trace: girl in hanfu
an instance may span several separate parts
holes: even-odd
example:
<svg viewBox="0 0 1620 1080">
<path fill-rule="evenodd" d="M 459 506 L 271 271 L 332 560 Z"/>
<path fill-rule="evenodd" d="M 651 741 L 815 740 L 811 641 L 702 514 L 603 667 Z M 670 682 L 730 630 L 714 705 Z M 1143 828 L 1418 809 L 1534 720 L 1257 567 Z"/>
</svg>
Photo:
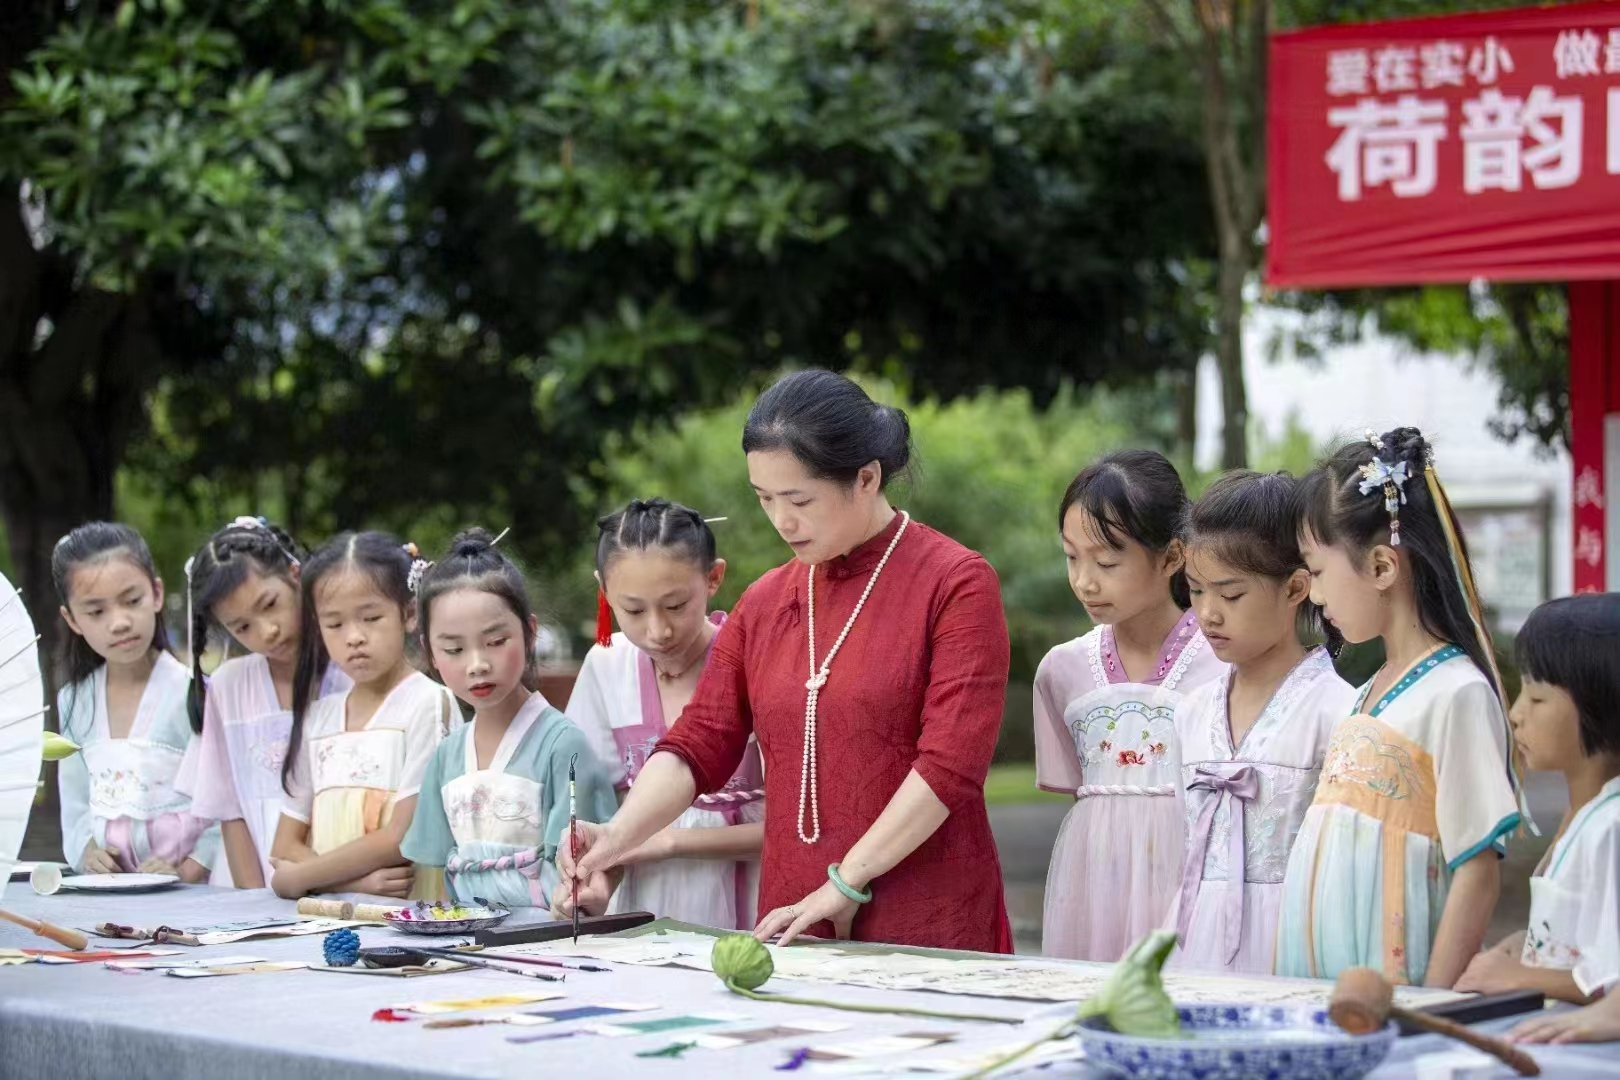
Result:
<svg viewBox="0 0 1620 1080">
<path fill-rule="evenodd" d="M 175 874 L 190 884 L 205 881 L 218 852 L 218 830 L 191 812 L 190 798 L 174 786 L 192 736 L 185 713 L 187 668 L 170 653 L 162 613 L 164 590 L 146 543 L 137 531 L 124 524 L 94 522 L 79 526 L 59 540 L 51 553 L 52 574 L 69 634 L 64 637 L 57 708 L 62 735 L 82 745 L 82 752 L 63 761 L 59 771 L 64 856 L 81 873 L 145 872 Z"/>
<path fill-rule="evenodd" d="M 1180 891 L 1170 921 L 1182 939 L 1172 963 L 1183 969 L 1266 974 L 1272 971 L 1283 876 L 1291 846 L 1314 795 L 1330 732 L 1353 704 L 1355 690 L 1336 674 L 1329 649 L 1302 645 L 1302 636 L 1321 632 L 1320 610 L 1309 602 L 1310 580 L 1298 547 L 1297 481 L 1285 474 L 1234 472 L 1219 478 L 1194 505 L 1187 522 L 1187 578 L 1194 612 L 1215 656 L 1231 665 L 1220 677 L 1191 692 L 1176 710 L 1188 842 Z"/>
<path fill-rule="evenodd" d="M 575 764 L 577 811 L 584 820 L 606 820 L 617 808 L 612 786 L 583 734 L 536 691 L 532 662 L 537 626 L 521 572 L 481 528 L 458 534 L 438 564 L 419 564 L 415 582 L 423 644 L 440 679 L 474 711 L 474 719 L 441 742 L 427 766 L 402 854 L 417 866 L 442 867 L 451 899 L 468 905 L 483 900 L 513 907 L 554 907 L 558 875 L 553 859 L 569 823 L 569 765 Z M 602 909 L 582 903 L 582 910 L 597 915 Z"/>
<path fill-rule="evenodd" d="M 1527 768 L 1563 773 L 1570 806 L 1561 829 L 1532 879 L 1529 926 L 1475 956 L 1455 988 L 1485 994 L 1534 989 L 1550 997 L 1583 1005 L 1620 991 L 1620 595 L 1609 593 L 1560 598 L 1537 607 L 1520 630 L 1514 647 L 1523 683 L 1510 717 Z"/>
<path fill-rule="evenodd" d="M 302 555 L 290 535 L 260 517 L 240 517 L 214 534 L 186 563 L 188 620 L 192 659 L 187 711 L 196 734 L 175 786 L 191 795 L 193 814 L 220 822 L 224 858 L 217 860 L 210 883 L 246 889 L 264 888 L 272 877 L 271 850 L 282 807 L 281 769 L 288 752 L 293 718 L 291 705 L 302 630 L 300 582 Z M 211 626 L 218 625 L 246 654 L 225 659 L 206 678 L 201 665 Z M 328 664 L 321 679 L 318 697 L 346 689 L 351 681 L 338 664 Z M 350 882 L 345 890 L 384 895 L 401 876 L 383 873 L 367 881 Z"/>
<path fill-rule="evenodd" d="M 1301 551 L 1313 579 L 1312 598 L 1350 644 L 1381 638 L 1387 661 L 1360 691 L 1354 709 L 1334 727 L 1314 800 L 1291 852 L 1285 876 L 1276 957 L 1277 974 L 1332 979 L 1349 966 L 1375 967 L 1393 982 L 1450 987 L 1479 950 L 1500 890 L 1500 860 L 1506 837 L 1526 818 L 1491 642 L 1484 628 L 1461 533 L 1432 465 L 1429 445 L 1417 428 L 1401 428 L 1342 447 L 1302 479 Z"/>
<path fill-rule="evenodd" d="M 1107 454 L 1084 469 L 1066 490 L 1057 517 L 1070 586 L 1096 626 L 1083 636 L 1052 648 L 1036 671 L 1034 718 L 1037 783 L 1044 789 L 1075 797 L 1054 845 L 1045 894 L 1042 949 L 1048 956 L 1116 962 L 1145 933 L 1162 925 L 1180 880 L 1184 835 L 1178 792 L 1175 711 L 1184 694 L 1218 677 L 1226 666 L 1210 649 L 1188 605 L 1180 530 L 1187 507 L 1186 491 L 1173 465 L 1157 451 L 1129 450 Z"/>
<path fill-rule="evenodd" d="M 441 875 L 432 867 L 414 867 L 401 855 L 400 845 L 410 825 L 427 765 L 443 737 L 463 723 L 451 694 L 412 666 L 406 652 L 406 634 L 415 630 L 416 615 L 409 582 L 417 563 L 415 548 L 377 531 L 342 534 L 317 551 L 303 568 L 300 655 L 295 679 L 291 741 L 282 771 L 286 796 L 272 849 L 272 889 L 285 899 L 316 891 L 352 890 L 350 883 L 388 876 L 379 894 L 437 901 L 444 895 Z M 336 663 L 353 682 L 349 689 L 317 699 L 315 694 L 328 663 Z"/>
<path fill-rule="evenodd" d="M 581 858 L 576 862 L 563 844 L 559 867 L 587 890 L 606 888 L 606 872 L 685 812 L 699 796 L 728 786 L 755 736 L 764 760 L 765 814 L 758 938 L 790 942 L 801 934 L 1010 953 L 1012 940 L 983 790 L 1002 714 L 1010 650 L 997 578 L 984 559 L 892 506 L 884 489 L 909 463 L 910 431 L 903 412 L 874 403 L 856 383 L 828 371 L 802 371 L 781 379 L 755 402 L 742 434 L 749 479 L 763 510 L 795 557 L 748 588 L 721 629 L 693 699 L 648 759 L 618 814 L 608 826 L 580 824 Z"/>
<path fill-rule="evenodd" d="M 635 501 L 599 522 L 596 562 L 601 610 L 598 641 L 585 658 L 566 710 L 591 741 L 620 793 L 629 791 L 653 750 L 692 699 L 726 615 L 707 606 L 723 581 L 726 563 L 717 557 L 714 535 L 699 513 L 688 508 L 658 498 Z M 764 788 L 758 744 L 751 741 L 737 770 L 720 792 L 701 796 L 669 827 L 657 833 L 623 860 L 624 876 L 615 893 L 609 911 L 645 911 L 697 925 L 743 930 L 756 926 L 760 851 L 763 840 Z M 611 633 L 614 615 L 623 632 Z"/>
</svg>

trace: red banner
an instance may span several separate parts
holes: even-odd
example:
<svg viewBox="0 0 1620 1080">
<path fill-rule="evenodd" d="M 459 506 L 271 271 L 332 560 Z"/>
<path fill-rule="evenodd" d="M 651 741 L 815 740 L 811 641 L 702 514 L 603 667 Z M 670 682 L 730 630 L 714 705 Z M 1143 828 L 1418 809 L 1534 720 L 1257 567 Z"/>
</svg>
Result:
<svg viewBox="0 0 1620 1080">
<path fill-rule="evenodd" d="M 1269 70 L 1267 283 L 1276 287 L 1321 288 L 1493 279 L 1558 281 L 1620 277 L 1620 2 L 1608 1 L 1312 29 L 1272 37 Z"/>
</svg>

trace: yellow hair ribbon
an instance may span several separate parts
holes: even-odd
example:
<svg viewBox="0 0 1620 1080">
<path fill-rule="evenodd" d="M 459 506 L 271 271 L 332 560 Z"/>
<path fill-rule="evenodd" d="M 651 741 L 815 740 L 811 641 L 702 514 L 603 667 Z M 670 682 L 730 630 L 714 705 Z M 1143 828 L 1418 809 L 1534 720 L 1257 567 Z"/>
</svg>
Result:
<svg viewBox="0 0 1620 1080">
<path fill-rule="evenodd" d="M 1493 687 L 1503 710 L 1510 779 L 1522 818 L 1520 833 L 1527 829 L 1536 836 L 1540 833 L 1529 813 L 1521 780 L 1524 764 L 1510 725 L 1505 722 L 1510 706 L 1496 658 L 1493 642 L 1484 621 L 1483 610 L 1461 539 L 1456 530 L 1454 511 L 1432 463 L 1425 467 L 1426 484 L 1436 508 L 1447 543 L 1449 556 L 1473 626 L 1486 658 Z"/>
</svg>

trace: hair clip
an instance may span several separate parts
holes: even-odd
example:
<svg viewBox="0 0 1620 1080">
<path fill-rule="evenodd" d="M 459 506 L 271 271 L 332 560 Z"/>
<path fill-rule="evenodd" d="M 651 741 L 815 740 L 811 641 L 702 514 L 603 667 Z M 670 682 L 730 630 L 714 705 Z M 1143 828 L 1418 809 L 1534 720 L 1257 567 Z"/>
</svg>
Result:
<svg viewBox="0 0 1620 1080">
<path fill-rule="evenodd" d="M 1385 444 L 1377 432 L 1370 428 L 1365 430 L 1366 441 L 1373 446 L 1376 451 L 1382 452 L 1385 448 Z"/>
<path fill-rule="evenodd" d="M 412 542 L 407 542 L 402 545 L 405 552 L 413 559 L 419 559 L 420 555 L 418 547 Z"/>
<path fill-rule="evenodd" d="M 703 518 L 702 520 L 704 524 L 709 524 L 725 522 L 729 520 L 726 516 L 719 516 L 721 517 Z"/>
<path fill-rule="evenodd" d="M 418 558 L 414 558 L 407 576 L 407 586 L 412 595 L 417 595 L 423 579 L 427 571 L 431 569 L 434 563 Z M 414 545 L 406 545 L 412 549 L 414 555 Z"/>
<path fill-rule="evenodd" d="M 244 515 L 236 517 L 230 524 L 229 528 L 235 528 L 257 530 L 268 530 L 268 526 L 264 518 Z"/>
<path fill-rule="evenodd" d="M 499 544 L 511 530 L 510 526 L 507 527 L 491 541 L 490 546 L 492 548 Z"/>
<path fill-rule="evenodd" d="M 1402 460 L 1392 465 L 1375 456 L 1373 460 L 1359 469 L 1362 478 L 1359 484 L 1360 493 L 1364 496 L 1382 489 L 1385 509 L 1390 518 L 1391 547 L 1399 547 L 1401 543 L 1399 529 L 1399 506 L 1407 501 L 1403 485 L 1410 479 L 1408 462 Z"/>
</svg>

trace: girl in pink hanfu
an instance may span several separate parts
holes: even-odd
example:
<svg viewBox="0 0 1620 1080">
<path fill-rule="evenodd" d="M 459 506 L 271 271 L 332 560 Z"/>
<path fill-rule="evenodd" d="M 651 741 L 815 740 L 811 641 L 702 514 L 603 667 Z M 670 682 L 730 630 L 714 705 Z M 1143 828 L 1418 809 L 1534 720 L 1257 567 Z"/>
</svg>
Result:
<svg viewBox="0 0 1620 1080">
<path fill-rule="evenodd" d="M 1232 665 L 1224 675 L 1187 695 L 1175 713 L 1188 840 L 1180 889 L 1168 923 L 1180 933 L 1180 947 L 1171 962 L 1183 969 L 1268 974 L 1272 969 L 1283 878 L 1290 848 L 1313 798 L 1330 733 L 1354 702 L 1355 690 L 1337 675 L 1327 648 L 1305 649 L 1299 631 L 1321 632 L 1320 610 L 1309 603 L 1310 577 L 1300 552 L 1294 509 L 1298 482 L 1285 474 L 1235 472 L 1218 479 L 1192 509 L 1187 528 L 1187 577 L 1195 613 L 1215 655 Z"/>
<path fill-rule="evenodd" d="M 1085 636 L 1056 647 L 1043 659 L 1036 675 L 1034 709 L 1037 780 L 1042 789 L 1073 794 L 1077 801 L 1063 823 L 1051 858 L 1043 918 L 1043 952 L 1054 957 L 1116 962 L 1142 934 L 1161 925 L 1180 881 L 1184 833 L 1178 799 L 1175 708 L 1185 693 L 1217 677 L 1226 667 L 1212 652 L 1188 610 L 1179 525 L 1188 504 L 1184 488 L 1171 462 L 1153 451 L 1122 451 L 1105 456 L 1080 473 L 1067 489 L 1058 516 L 1070 585 L 1097 626 Z"/>
<path fill-rule="evenodd" d="M 656 746 L 691 698 L 725 614 L 705 612 L 724 577 L 725 562 L 717 558 L 713 533 L 697 512 L 662 499 L 638 500 L 600 522 L 596 569 L 604 601 L 623 629 L 587 653 L 565 713 L 585 732 L 619 790 L 628 791 Z M 699 797 L 674 823 L 645 843 L 625 864 L 625 874 L 612 899 L 609 912 L 642 910 L 698 925 L 749 931 L 755 927 L 764 814 L 762 765 L 758 745 L 751 741 L 738 769 L 721 792 Z M 571 898 L 563 898 L 560 911 L 570 911 Z"/>
<path fill-rule="evenodd" d="M 224 857 L 217 860 L 209 883 L 223 887 L 264 888 L 272 876 L 270 853 L 283 802 L 281 771 L 288 749 L 293 719 L 291 706 L 301 630 L 300 549 L 288 534 L 262 518 L 240 517 L 214 534 L 187 562 L 187 604 L 192 661 L 188 706 L 194 738 L 175 786 L 192 797 L 192 813 L 220 823 Z M 201 659 L 213 626 L 223 628 L 231 641 L 246 653 L 224 660 L 205 679 Z M 336 664 L 328 664 L 320 685 L 318 697 L 348 689 L 351 681 Z"/>
</svg>

